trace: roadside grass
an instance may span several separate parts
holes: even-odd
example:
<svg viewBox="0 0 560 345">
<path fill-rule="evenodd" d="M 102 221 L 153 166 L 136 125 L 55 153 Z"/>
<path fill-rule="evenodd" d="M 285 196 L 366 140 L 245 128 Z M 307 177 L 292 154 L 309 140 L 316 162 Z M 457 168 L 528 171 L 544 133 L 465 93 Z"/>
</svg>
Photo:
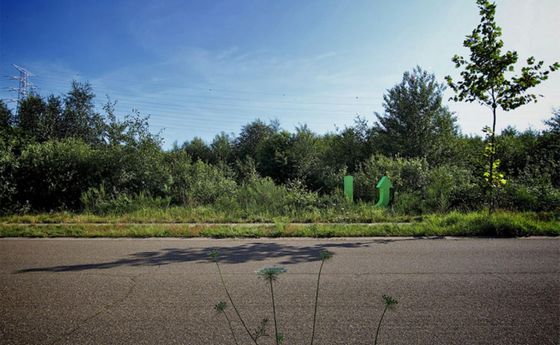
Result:
<svg viewBox="0 0 560 345">
<path fill-rule="evenodd" d="M 503 237 L 542 236 L 560 236 L 560 215 L 553 213 L 515 213 L 501 211 L 490 216 L 485 212 L 481 212 L 436 214 L 426 215 L 411 222 L 367 224 L 343 224 L 313 223 L 293 224 L 288 217 L 273 218 L 271 224 L 224 225 L 204 224 L 180 224 L 168 223 L 152 224 L 145 222 L 141 224 L 127 224 L 123 218 L 112 219 L 114 224 L 96 224 L 88 218 L 56 218 L 66 223 L 39 223 L 39 215 L 27 224 L 21 220 L 15 222 L 16 218 L 12 218 L 10 223 L 3 219 L 0 225 L 0 237 L 130 237 L 134 238 L 157 237 L 187 237 L 236 238 L 278 237 L 310 237 L 319 238 L 342 237 L 431 236 L 480 236 Z M 106 218 L 103 222 L 111 223 Z"/>
<path fill-rule="evenodd" d="M 419 235 L 432 236 L 484 236 L 513 237 L 541 235 L 556 236 L 560 235 L 560 215 L 552 213 L 533 213 L 529 212 L 519 213 L 502 211 L 494 213 L 490 216 L 487 212 L 482 212 L 462 213 L 454 212 L 443 215 L 429 215 L 425 217 L 417 225 Z"/>
<path fill-rule="evenodd" d="M 281 214 L 270 212 L 253 213 L 240 210 L 223 211 L 210 207 L 179 207 L 175 206 L 164 208 L 145 208 L 125 214 L 115 214 L 99 215 L 88 213 L 79 213 L 63 212 L 32 214 L 0 216 L 0 223 L 27 223 L 31 224 L 40 223 L 252 223 L 275 222 L 280 219 L 284 222 L 300 222 L 304 223 L 325 222 L 333 223 L 346 222 L 354 223 L 359 222 L 367 223 L 386 222 L 408 222 L 414 220 L 414 216 L 399 214 L 389 211 L 374 208 L 371 204 L 359 203 L 352 205 L 344 205 L 344 207 L 330 207 L 319 209 L 311 209 Z"/>
</svg>

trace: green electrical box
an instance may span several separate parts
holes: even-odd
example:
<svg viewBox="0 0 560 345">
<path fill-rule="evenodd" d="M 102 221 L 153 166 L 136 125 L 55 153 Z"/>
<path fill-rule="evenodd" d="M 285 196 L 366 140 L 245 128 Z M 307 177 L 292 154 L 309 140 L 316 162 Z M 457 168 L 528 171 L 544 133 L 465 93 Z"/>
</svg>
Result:
<svg viewBox="0 0 560 345">
<path fill-rule="evenodd" d="M 345 176 L 344 179 L 344 194 L 347 200 L 351 202 L 353 202 L 353 176 Z"/>
</svg>

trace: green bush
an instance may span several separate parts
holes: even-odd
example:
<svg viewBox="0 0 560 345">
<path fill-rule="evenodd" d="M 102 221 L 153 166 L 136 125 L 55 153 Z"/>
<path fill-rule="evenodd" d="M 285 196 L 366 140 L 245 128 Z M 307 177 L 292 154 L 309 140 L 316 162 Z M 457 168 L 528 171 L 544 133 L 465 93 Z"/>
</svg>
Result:
<svg viewBox="0 0 560 345">
<path fill-rule="evenodd" d="M 170 203 L 170 198 L 152 197 L 143 193 L 133 196 L 121 193 L 111 194 L 106 192 L 105 188 L 102 184 L 99 188 L 92 187 L 83 193 L 80 199 L 86 212 L 103 215 L 108 214 L 123 214 L 137 211 L 143 209 L 147 209 L 156 208 L 154 209 L 168 208 Z"/>
<path fill-rule="evenodd" d="M 97 186 L 102 182 L 108 190 L 128 195 L 138 195 L 141 193 L 148 195 L 163 197 L 169 194 L 169 190 L 172 180 L 169 166 L 166 162 L 166 156 L 157 143 L 149 140 L 147 140 L 133 145 L 113 145 L 105 147 L 101 147 L 98 149 L 101 156 L 98 169 L 99 168 L 102 178 Z"/>
<path fill-rule="evenodd" d="M 429 170 L 428 182 L 424 190 L 424 203 L 423 210 L 430 212 L 445 212 L 453 209 L 466 210 L 479 208 L 483 202 L 481 198 L 482 194 L 478 184 L 475 183 L 475 178 L 469 170 L 459 167 L 447 165 L 443 165 Z"/>
<path fill-rule="evenodd" d="M 79 202 L 81 194 L 88 189 L 99 184 L 101 177 L 99 173 L 100 160 L 99 151 L 77 139 L 67 139 L 59 141 L 49 141 L 37 144 L 31 144 L 25 147 L 18 160 L 17 178 L 19 203 L 30 204 L 34 210 L 50 210 L 60 208 L 79 208 Z"/>
<path fill-rule="evenodd" d="M 184 200 L 187 205 L 207 205 L 215 203 L 220 197 L 235 194 L 237 187 L 235 180 L 228 176 L 221 170 L 214 166 L 197 160 L 194 164 L 188 166 L 184 176 L 184 189 L 179 192 L 180 198 Z"/>
<path fill-rule="evenodd" d="M 221 210 L 239 214 L 241 217 L 252 220 L 257 220 L 260 218 L 269 219 L 279 216 L 294 216 L 298 214 L 303 214 L 314 211 L 319 199 L 317 193 L 313 193 L 306 190 L 303 184 L 299 181 L 295 181 L 291 182 L 286 185 L 278 185 L 270 178 L 253 177 L 240 184 L 234 194 L 224 195 L 217 200 L 216 207 Z"/>
<path fill-rule="evenodd" d="M 318 202 L 319 198 L 317 193 L 311 192 L 308 191 L 302 181 L 298 180 L 294 180 L 289 182 L 286 187 L 287 195 L 287 202 L 290 206 L 294 212 L 305 212 L 314 210 Z"/>
<path fill-rule="evenodd" d="M 512 180 L 504 189 L 499 195 L 498 203 L 500 207 L 513 210 L 532 211 L 560 211 L 560 190 L 553 187 L 552 183 L 545 178 L 533 178 L 528 180 Z"/>
<path fill-rule="evenodd" d="M 17 209 L 16 201 L 17 193 L 17 187 L 15 174 L 18 168 L 18 163 L 13 153 L 13 149 L 11 144 L 1 138 L 0 139 L 0 214 L 9 213 Z"/>
<path fill-rule="evenodd" d="M 399 193 L 398 192 L 394 194 L 394 198 L 392 204 L 392 208 L 396 213 L 403 214 L 421 214 L 425 208 L 424 202 L 420 193 L 407 192 Z"/>
<path fill-rule="evenodd" d="M 546 215 L 528 212 L 522 213 L 516 213 L 500 211 L 490 215 L 485 211 L 465 213 L 453 212 L 442 215 L 428 215 L 423 217 L 423 221 L 418 224 L 419 232 L 425 235 L 468 236 L 486 236 L 511 237 L 539 235 L 556 236 L 560 235 L 560 229 L 558 226 L 558 215 Z"/>
<path fill-rule="evenodd" d="M 197 206 L 214 204 L 218 202 L 224 203 L 236 193 L 237 185 L 233 177 L 233 172 L 226 166 L 211 165 L 200 160 L 193 163 L 187 152 L 183 150 L 175 150 L 167 154 L 165 164 L 169 167 L 170 178 L 169 187 L 166 192 L 171 198 L 172 203 L 178 205 Z"/>
<path fill-rule="evenodd" d="M 239 188 L 236 194 L 236 202 L 240 209 L 247 215 L 254 214 L 266 214 L 285 215 L 287 210 L 286 206 L 289 204 L 288 199 L 288 192 L 286 187 L 282 185 L 276 185 L 271 178 L 263 178 L 257 177 L 243 183 Z"/>
<path fill-rule="evenodd" d="M 364 162 L 355 176 L 354 182 L 355 186 L 354 194 L 356 199 L 366 201 L 375 201 L 377 198 L 377 191 L 375 187 L 378 181 L 385 175 L 389 177 L 393 183 L 393 192 L 398 193 L 408 193 L 422 191 L 428 182 L 428 172 L 429 174 L 428 164 L 425 159 L 412 158 L 408 159 L 398 157 L 394 158 L 390 158 L 382 155 L 374 155 Z"/>
</svg>

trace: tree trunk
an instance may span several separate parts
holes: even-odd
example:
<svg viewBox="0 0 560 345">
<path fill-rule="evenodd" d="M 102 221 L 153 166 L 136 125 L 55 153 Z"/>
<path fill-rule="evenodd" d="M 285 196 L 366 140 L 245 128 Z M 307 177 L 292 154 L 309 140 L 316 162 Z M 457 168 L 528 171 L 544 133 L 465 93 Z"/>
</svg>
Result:
<svg viewBox="0 0 560 345">
<path fill-rule="evenodd" d="M 490 197 L 489 204 L 489 216 L 493 213 L 495 209 L 495 194 L 494 190 L 495 188 L 494 183 L 493 168 L 495 160 L 495 154 L 496 150 L 495 143 L 496 119 L 496 105 L 495 101 L 494 90 L 492 90 L 492 96 L 493 102 L 492 106 L 493 116 L 493 121 L 491 137 L 491 151 L 489 163 L 489 174 L 490 192 L 489 199 Z"/>
</svg>

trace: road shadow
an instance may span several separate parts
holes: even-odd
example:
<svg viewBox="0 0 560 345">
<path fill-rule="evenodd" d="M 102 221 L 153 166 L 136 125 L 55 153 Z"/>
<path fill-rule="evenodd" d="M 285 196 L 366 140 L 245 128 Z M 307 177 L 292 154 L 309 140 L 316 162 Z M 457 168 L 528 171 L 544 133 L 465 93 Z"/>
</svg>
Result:
<svg viewBox="0 0 560 345">
<path fill-rule="evenodd" d="M 376 239 L 352 242 L 330 242 L 309 246 L 296 246 L 280 243 L 271 242 L 265 243 L 256 242 L 232 246 L 212 246 L 204 248 L 165 248 L 158 251 L 138 252 L 121 259 L 105 262 L 83 264 L 28 268 L 13 272 L 17 274 L 36 272 L 71 272 L 109 269 L 126 266 L 132 267 L 139 266 L 159 266 L 177 263 L 198 262 L 210 262 L 209 253 L 216 250 L 219 254 L 219 259 L 221 263 L 233 264 L 272 259 L 277 259 L 279 264 L 292 264 L 320 261 L 320 252 L 324 250 L 332 250 L 336 252 L 336 248 L 358 248 L 369 247 L 374 244 L 383 245 L 395 242 L 418 240 L 410 238 L 404 239 L 393 239 Z"/>
</svg>

